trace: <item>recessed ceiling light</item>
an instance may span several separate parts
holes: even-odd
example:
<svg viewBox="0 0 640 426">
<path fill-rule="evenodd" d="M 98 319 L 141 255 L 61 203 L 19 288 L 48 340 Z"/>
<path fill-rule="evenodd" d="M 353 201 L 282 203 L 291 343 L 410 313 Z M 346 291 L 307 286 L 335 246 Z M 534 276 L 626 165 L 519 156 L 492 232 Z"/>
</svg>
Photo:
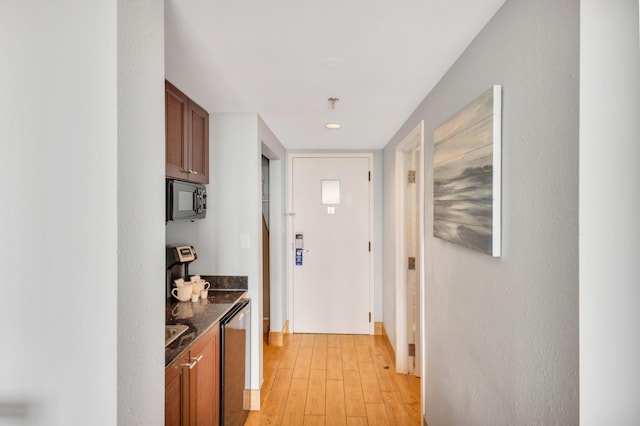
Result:
<svg viewBox="0 0 640 426">
<path fill-rule="evenodd" d="M 340 67 L 342 63 L 343 62 L 341 58 L 337 57 L 329 57 L 324 60 L 324 66 L 330 69 L 334 69 Z"/>
<path fill-rule="evenodd" d="M 338 129 L 342 126 L 340 124 L 334 123 L 329 123 L 324 126 L 328 129 Z"/>
</svg>

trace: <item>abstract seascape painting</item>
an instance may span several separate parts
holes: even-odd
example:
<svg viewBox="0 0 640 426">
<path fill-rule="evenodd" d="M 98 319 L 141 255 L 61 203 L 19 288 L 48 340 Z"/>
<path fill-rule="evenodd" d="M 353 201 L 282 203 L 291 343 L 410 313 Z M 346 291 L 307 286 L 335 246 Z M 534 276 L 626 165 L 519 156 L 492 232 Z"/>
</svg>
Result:
<svg viewBox="0 0 640 426">
<path fill-rule="evenodd" d="M 438 238 L 497 257 L 501 255 L 501 112 L 501 86 L 495 85 L 470 103 L 435 129 L 434 134 L 434 224 L 433 235 Z"/>
</svg>

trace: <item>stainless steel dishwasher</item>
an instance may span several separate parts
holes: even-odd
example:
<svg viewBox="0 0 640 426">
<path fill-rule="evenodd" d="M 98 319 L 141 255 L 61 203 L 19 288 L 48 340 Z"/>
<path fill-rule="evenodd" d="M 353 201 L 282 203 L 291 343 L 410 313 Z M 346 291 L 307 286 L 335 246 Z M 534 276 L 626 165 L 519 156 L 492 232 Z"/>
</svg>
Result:
<svg viewBox="0 0 640 426">
<path fill-rule="evenodd" d="M 243 426 L 249 411 L 244 409 L 244 399 L 245 381 L 249 379 L 250 365 L 249 352 L 250 344 L 250 300 L 246 299 L 237 303 L 220 321 L 221 329 L 221 344 L 220 407 L 220 425 Z"/>
</svg>

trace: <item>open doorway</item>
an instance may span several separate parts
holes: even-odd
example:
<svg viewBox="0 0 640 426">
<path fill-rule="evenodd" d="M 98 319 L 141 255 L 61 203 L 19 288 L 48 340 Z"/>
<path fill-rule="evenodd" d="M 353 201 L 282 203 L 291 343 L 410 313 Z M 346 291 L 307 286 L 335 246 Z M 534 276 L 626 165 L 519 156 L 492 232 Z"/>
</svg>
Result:
<svg viewBox="0 0 640 426">
<path fill-rule="evenodd" d="M 269 159 L 263 155 L 261 167 L 262 173 L 262 240 L 263 275 L 263 341 L 268 344 L 268 339 L 270 328 L 270 254 L 269 248 L 270 244 L 269 231 L 269 213 L 270 205 L 269 196 L 270 192 L 269 165 Z"/>
<path fill-rule="evenodd" d="M 423 345 L 422 331 L 424 279 L 424 149 L 423 122 L 421 121 L 398 145 L 396 149 L 396 314 L 396 368 L 397 372 L 422 376 L 422 361 Z"/>
<path fill-rule="evenodd" d="M 262 196 L 261 200 L 262 204 L 261 226 L 263 231 L 262 246 L 262 296 L 261 300 L 264 340 L 268 345 L 282 346 L 288 325 L 286 313 L 287 308 L 286 277 L 286 218 L 285 214 L 286 202 L 284 150 L 277 150 L 272 148 L 273 144 L 263 141 L 262 146 L 261 173 Z"/>
</svg>

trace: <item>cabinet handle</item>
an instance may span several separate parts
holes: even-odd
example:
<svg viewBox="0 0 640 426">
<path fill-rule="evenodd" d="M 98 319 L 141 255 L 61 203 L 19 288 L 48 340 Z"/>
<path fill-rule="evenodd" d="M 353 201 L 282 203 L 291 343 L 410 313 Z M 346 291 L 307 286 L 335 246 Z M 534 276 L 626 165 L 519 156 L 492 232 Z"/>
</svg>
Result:
<svg viewBox="0 0 640 426">
<path fill-rule="evenodd" d="M 185 364 L 181 364 L 182 367 L 187 367 L 190 369 L 191 369 L 202 359 L 203 355 L 202 354 L 195 358 L 190 359 L 193 361 L 193 362 Z"/>
<path fill-rule="evenodd" d="M 189 170 L 189 173 L 196 175 L 199 173 L 197 171 Z"/>
</svg>

